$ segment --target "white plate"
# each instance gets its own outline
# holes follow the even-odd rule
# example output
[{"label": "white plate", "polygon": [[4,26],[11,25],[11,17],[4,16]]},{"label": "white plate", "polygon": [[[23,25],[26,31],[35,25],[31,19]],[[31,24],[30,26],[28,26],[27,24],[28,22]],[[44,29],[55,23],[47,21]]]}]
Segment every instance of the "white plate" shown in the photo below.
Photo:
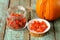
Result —
[{"label": "white plate", "polygon": [[[40,34],[47,33],[45,32],[49,31],[50,27],[50,23],[46,20],[38,18],[34,19],[33,19],[28,22],[26,26],[27,26],[28,30],[33,33]],[[43,32],[38,32],[30,30],[30,27],[29,27],[31,23],[35,22],[33,21],[39,21],[39,22],[43,21],[47,24],[48,28]]]}]

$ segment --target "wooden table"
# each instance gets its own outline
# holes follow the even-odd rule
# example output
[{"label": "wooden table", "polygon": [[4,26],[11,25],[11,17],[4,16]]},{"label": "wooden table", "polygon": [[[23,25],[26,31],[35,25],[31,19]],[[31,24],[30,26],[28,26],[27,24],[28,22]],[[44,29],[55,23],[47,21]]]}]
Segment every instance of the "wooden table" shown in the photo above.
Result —
[{"label": "wooden table", "polygon": [[7,10],[8,8],[14,6],[23,5],[21,6],[27,7],[28,6],[32,8],[33,10],[29,12],[27,12],[27,16],[28,14],[27,19],[31,20],[29,19],[37,18],[36,12],[34,11],[36,6],[36,4],[35,6],[36,0],[0,0],[0,40],[60,40],[60,19],[58,19],[52,22],[50,22],[51,24],[51,28],[47,34],[45,36],[41,37],[33,37],[30,35],[28,30],[27,29],[26,27],[25,29],[20,31],[16,31],[9,29],[7,25],[6,24],[6,18],[7,14],[6,16]]}]

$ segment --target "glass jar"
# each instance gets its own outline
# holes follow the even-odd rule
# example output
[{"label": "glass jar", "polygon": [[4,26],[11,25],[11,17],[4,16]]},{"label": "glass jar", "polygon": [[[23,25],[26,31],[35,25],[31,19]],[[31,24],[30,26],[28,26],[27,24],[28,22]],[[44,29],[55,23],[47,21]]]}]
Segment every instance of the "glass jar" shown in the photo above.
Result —
[{"label": "glass jar", "polygon": [[8,14],[6,15],[8,15],[7,19],[7,23],[8,27],[15,30],[19,30],[25,28],[27,26],[25,26],[27,21],[26,20],[26,11],[24,7],[22,6],[15,6],[8,9]]}]

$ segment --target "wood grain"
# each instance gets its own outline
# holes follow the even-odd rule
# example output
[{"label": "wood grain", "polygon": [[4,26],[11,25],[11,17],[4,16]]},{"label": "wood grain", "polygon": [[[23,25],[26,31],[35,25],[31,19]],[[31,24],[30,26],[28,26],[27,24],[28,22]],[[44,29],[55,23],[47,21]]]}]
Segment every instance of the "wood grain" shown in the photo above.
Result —
[{"label": "wood grain", "polygon": [[[46,33],[44,36],[41,37],[34,37],[29,34],[29,31],[27,30],[27,28],[19,31],[16,31],[16,30],[12,30],[8,28],[8,26],[6,27],[6,33],[5,33],[5,37],[4,40],[60,40],[60,29],[59,28],[60,28],[60,19],[58,19],[58,20],[54,21],[54,25],[53,22],[50,22],[51,25],[51,29],[49,30],[49,32]],[[25,7],[31,7],[33,9],[32,11],[30,11],[28,12],[28,10],[27,10],[27,21],[28,19],[30,20],[30,19],[38,18],[37,14],[36,14],[36,0],[10,0],[10,5],[9,5],[11,8],[12,6],[18,6],[18,5],[21,5]],[[4,10],[9,7],[7,7],[8,1],[5,1],[5,2],[3,1],[0,2],[1,4],[3,4],[3,5],[0,5],[0,11]],[[4,36],[4,30],[5,28],[4,27],[1,27],[0,31],[2,32],[0,33],[1,35],[0,35],[0,40],[3,40],[3,36]],[[5,13],[5,11],[1,13]],[[34,10],[34,11],[33,10]],[[4,14],[3,15],[4,15]],[[4,20],[4,19],[3,20]],[[4,22],[5,22],[5,21]],[[3,23],[2,23],[3,24]],[[3,29],[2,29],[3,28]],[[3,31],[2,31],[3,30]]]},{"label": "wood grain", "polygon": [[[18,31],[10,29],[9,28],[7,25],[6,30],[5,39],[3,40],[29,40],[29,33],[27,29],[20,30]],[[29,0],[10,0],[10,7],[21,5],[25,7],[26,7],[27,4],[29,7]],[[28,19],[28,14],[27,17]]]},{"label": "wood grain", "polygon": [[10,0],[10,7],[17,6],[19,5],[19,0]]},{"label": "wood grain", "polygon": [[5,23],[6,19],[5,21],[6,16],[5,18],[6,12],[7,7],[8,9],[8,4],[9,0],[0,0],[0,40],[4,40],[4,33],[5,27]]},{"label": "wood grain", "polygon": [[[16,31],[15,30],[11,30],[11,29],[7,28],[7,30],[6,29],[5,40],[28,40],[28,38],[26,39],[25,37],[27,37],[28,35],[27,35],[28,33],[25,32],[29,32],[25,29],[24,30]],[[26,33],[26,36],[25,33]],[[25,35],[25,36],[24,35]]]},{"label": "wood grain", "polygon": [[[54,33],[53,24],[54,23],[50,22],[51,26],[51,28],[47,34],[46,34],[42,37],[36,37],[38,38],[31,36],[30,39],[33,40],[55,40]],[[35,13],[37,12],[32,12],[31,17],[33,18],[31,19],[38,18],[36,14]]]},{"label": "wood grain", "polygon": [[60,40],[60,18],[55,21],[54,22],[55,32],[56,40]]}]

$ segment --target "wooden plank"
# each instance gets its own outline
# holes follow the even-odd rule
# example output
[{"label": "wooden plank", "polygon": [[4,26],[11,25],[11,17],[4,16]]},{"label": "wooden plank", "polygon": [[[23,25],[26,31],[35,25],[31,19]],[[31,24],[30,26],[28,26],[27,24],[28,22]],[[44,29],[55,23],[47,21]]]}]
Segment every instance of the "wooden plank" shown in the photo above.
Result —
[{"label": "wooden plank", "polygon": [[5,21],[6,16],[5,18],[6,10],[8,8],[8,4],[9,0],[0,0],[0,40],[4,40],[4,35],[5,27],[5,23],[6,19]]},{"label": "wooden plank", "polygon": [[5,11],[6,11],[6,10],[8,7],[8,1],[10,0],[3,1],[5,0],[0,0],[0,11],[3,11],[1,10]]},{"label": "wooden plank", "polygon": [[[53,24],[54,23],[50,22],[51,26],[51,28],[47,34],[45,36],[36,38],[37,37],[32,37],[31,35],[31,40],[55,40],[54,35]],[[32,12],[31,17],[32,15],[32,20],[34,18],[38,18],[35,13],[36,12]]]},{"label": "wooden plank", "polygon": [[[20,1],[19,4],[20,5],[25,7],[26,8],[26,7],[30,6],[30,0],[18,0]],[[29,33],[27,29],[26,29],[24,33],[24,40],[29,40]],[[27,22],[29,17],[29,13],[26,9],[27,14],[26,13],[27,20]],[[23,37],[22,36],[22,38],[23,38]]]},{"label": "wooden plank", "polygon": [[20,1],[19,4],[25,7],[29,6],[30,1],[28,0],[18,0]]},{"label": "wooden plank", "polygon": [[[5,34],[5,40],[28,40],[28,38],[27,39],[23,37],[27,37],[28,35],[27,35],[28,33],[25,32],[28,32],[26,29],[20,31],[15,31],[8,28],[7,27],[6,34]],[[26,33],[26,36],[25,33]],[[25,36],[24,35],[25,35]]]},{"label": "wooden plank", "polygon": [[55,37],[56,35],[56,40],[60,40],[60,18],[58,19],[55,21],[54,21],[55,33],[56,34]]},{"label": "wooden plank", "polygon": [[[51,28],[47,34],[44,35],[46,36],[40,37],[36,37],[30,36],[30,39],[33,40],[55,40],[54,33],[53,24],[54,23],[50,22],[51,26]],[[36,0],[31,0],[32,2],[31,6],[33,10],[36,10]],[[34,18],[38,18],[35,11],[32,11],[31,16],[32,20]]]},{"label": "wooden plank", "polygon": [[17,6],[19,5],[19,0],[10,0],[10,7]]},{"label": "wooden plank", "polygon": [[[27,29],[25,29],[18,31],[9,29],[7,25],[6,30],[6,32],[4,40],[29,40],[29,33]],[[25,7],[28,3],[29,0],[11,0],[10,3],[10,7],[14,6],[21,5]],[[22,3],[23,1],[23,5]]]}]

